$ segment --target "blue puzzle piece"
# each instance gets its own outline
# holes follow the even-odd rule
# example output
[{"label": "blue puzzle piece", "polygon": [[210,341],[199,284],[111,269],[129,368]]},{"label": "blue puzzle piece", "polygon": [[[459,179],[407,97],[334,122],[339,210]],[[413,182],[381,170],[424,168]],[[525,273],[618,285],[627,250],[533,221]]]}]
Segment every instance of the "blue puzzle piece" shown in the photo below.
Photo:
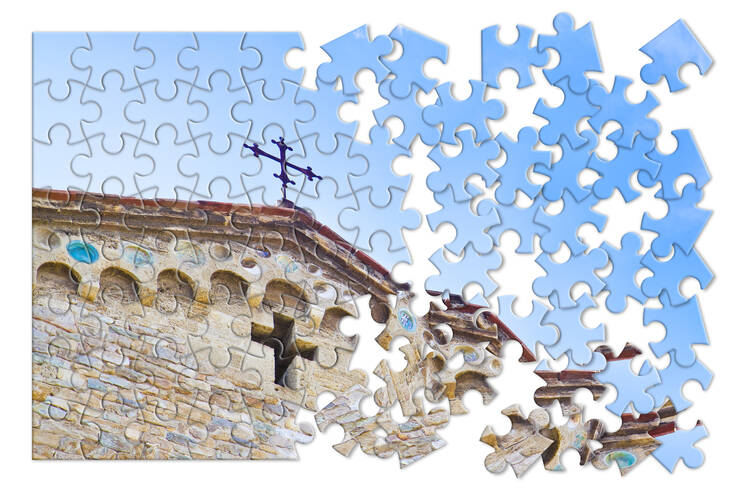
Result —
[{"label": "blue puzzle piece", "polygon": [[[319,137],[310,135],[301,139],[301,144],[295,144],[295,155],[289,156],[289,162],[303,168],[310,166],[314,168],[315,173],[336,183],[337,193],[336,197],[353,194],[346,175],[360,175],[365,173],[367,169],[366,159],[362,156],[349,156],[352,139],[344,135],[338,135],[334,136],[336,143],[333,152],[329,153],[322,152],[318,147]],[[295,171],[290,169],[289,176],[299,184],[305,184],[301,192],[314,197],[317,196],[314,183]],[[278,166],[274,163],[268,163],[264,165],[273,165],[274,172],[278,172]],[[337,221],[325,223],[327,224],[336,224]],[[290,193],[290,200],[295,200]],[[338,208],[339,212],[344,208]],[[325,206],[321,203],[320,208]]]},{"label": "blue puzzle piece", "polygon": [[684,464],[690,468],[696,468],[702,465],[704,461],[704,456],[703,452],[695,447],[696,442],[708,436],[706,429],[699,420],[693,429],[689,430],[678,429],[671,433],[656,437],[656,439],[661,445],[651,453],[664,467],[672,473],[681,458]]},{"label": "blue puzzle piece", "polygon": [[71,163],[71,170],[78,176],[87,176],[91,179],[86,190],[92,193],[102,193],[123,196],[133,196],[138,194],[138,189],[135,183],[135,175],[146,175],[153,171],[154,163],[150,157],[145,155],[135,156],[135,148],[138,141],[137,137],[126,134],[122,134],[122,147],[118,153],[110,153],[103,147],[104,134],[101,133],[89,139],[89,143],[91,147],[91,155],[77,155]]},{"label": "blue puzzle piece", "polygon": [[428,156],[440,169],[429,174],[426,181],[428,188],[436,194],[451,186],[456,201],[464,201],[472,198],[471,194],[466,191],[466,180],[472,175],[479,174],[489,188],[498,178],[497,172],[489,165],[489,161],[496,159],[501,151],[497,141],[489,140],[477,145],[474,140],[474,132],[469,129],[460,131],[456,135],[461,142],[462,150],[457,156],[446,156],[438,145],[429,152]]},{"label": "blue puzzle piece", "polygon": [[[250,123],[249,134],[246,130],[248,140],[260,144],[270,143],[270,139],[275,139],[282,135],[290,143],[297,139],[295,123],[309,121],[313,118],[315,110],[310,103],[297,104],[295,100],[299,86],[287,81],[283,83],[285,88],[283,97],[271,100],[266,98],[263,93],[264,81],[256,81],[247,85],[250,93],[250,102],[240,101],[232,108],[231,116],[235,121],[246,124]],[[270,125],[273,130],[266,136],[266,131]]]},{"label": "blue puzzle piece", "polygon": [[644,326],[654,322],[661,323],[665,329],[665,337],[660,341],[649,344],[655,356],[660,357],[671,351],[673,360],[683,366],[690,366],[696,361],[696,355],[692,347],[694,345],[708,345],[708,340],[700,307],[696,296],[691,297],[687,302],[677,306],[673,306],[666,291],[658,296],[662,304],[662,308],[644,308],[643,319]]},{"label": "blue puzzle piece", "polygon": [[371,70],[375,76],[375,80],[379,83],[390,73],[388,68],[380,61],[380,57],[388,55],[393,50],[393,42],[388,36],[380,35],[373,40],[370,39],[367,25],[363,25],[321,46],[331,59],[331,62],[323,63],[318,67],[317,77],[327,83],[333,83],[340,77],[344,94],[351,95],[359,94],[360,90],[356,83],[356,76],[359,71],[365,69]]},{"label": "blue puzzle piece", "polygon": [[410,148],[415,137],[419,136],[424,144],[431,147],[438,143],[440,132],[436,127],[427,123],[422,117],[422,108],[416,100],[416,88],[407,97],[401,98],[394,95],[391,90],[393,79],[385,79],[379,86],[379,93],[389,103],[372,111],[378,125],[383,126],[386,120],[392,117],[402,120],[403,128],[402,134],[392,140],[406,149]]},{"label": "blue puzzle piece", "polygon": [[652,252],[647,253],[642,261],[643,265],[655,274],[643,280],[641,287],[644,294],[651,298],[657,298],[662,291],[667,291],[673,305],[681,305],[688,301],[680,293],[679,287],[681,282],[690,276],[697,279],[702,289],[706,288],[713,278],[713,274],[695,249],[686,255],[679,246],[675,246],[673,255],[668,261],[659,261]]},{"label": "blue puzzle piece", "polygon": [[587,94],[590,103],[600,108],[589,120],[589,124],[599,133],[607,121],[616,121],[622,128],[606,137],[620,147],[631,148],[634,144],[636,134],[640,132],[646,139],[654,139],[659,135],[660,127],[659,122],[647,116],[659,105],[659,100],[648,90],[643,101],[635,104],[630,102],[626,96],[627,87],[632,84],[632,80],[622,76],[616,76],[612,90],[608,93],[603,86],[592,86]]},{"label": "blue puzzle piece", "polygon": [[570,291],[574,284],[581,282],[589,286],[592,296],[596,296],[603,289],[605,285],[596,274],[595,270],[606,267],[608,261],[606,251],[595,247],[587,253],[571,256],[565,263],[556,263],[549,254],[540,254],[536,261],[546,272],[546,276],[536,278],[533,282],[532,289],[536,295],[544,297],[557,293],[560,308],[573,308],[576,304],[570,295]]},{"label": "blue puzzle piece", "polygon": [[[455,239],[450,243],[446,244],[445,248],[455,255],[460,255],[462,250],[471,243],[478,254],[487,254],[493,249],[494,242],[487,230],[493,226],[499,224],[499,219],[495,207],[491,205],[491,200],[485,200],[480,202],[477,208],[477,213],[473,212],[470,200],[458,202],[454,200],[453,193],[449,188],[441,192],[434,194],[435,200],[442,205],[442,209],[436,212],[427,215],[428,224],[434,232],[441,224],[446,223],[452,224],[456,231]],[[474,190],[478,192],[475,188],[470,187]]]},{"label": "blue puzzle piece", "polygon": [[[208,177],[213,173],[223,173],[219,176],[227,177],[236,176],[243,172],[247,172],[249,162],[245,161],[241,166],[236,165],[240,156],[233,153],[229,159],[234,163],[231,167],[220,166],[226,163],[227,159],[216,158],[212,160],[208,155],[201,155],[201,160],[196,161],[199,150],[195,142],[207,143],[208,136],[182,142],[179,138],[179,133],[173,126],[167,123],[160,126],[154,131],[154,142],[142,139],[138,141],[135,151],[135,157],[148,156],[153,162],[153,170],[145,174],[136,174],[134,178],[140,197],[147,199],[157,199],[162,203],[168,203],[181,198],[186,190],[194,191],[198,182],[199,174],[203,175],[203,179],[211,179],[216,176]],[[182,174],[182,171],[188,171],[190,167],[188,161],[199,166],[192,175]],[[202,148],[203,153],[212,154],[208,149]],[[202,165],[210,165],[203,169]],[[182,163],[185,167],[181,168]]]},{"label": "blue puzzle piece", "polygon": [[88,73],[88,79],[84,79],[88,87],[104,91],[103,79],[105,74],[111,71],[118,71],[123,78],[122,86],[123,90],[133,89],[139,85],[134,70],[148,67],[154,63],[154,54],[144,49],[134,50],[136,33],[130,32],[92,32],[86,34],[90,44],[77,48],[70,56],[69,61],[76,68]]},{"label": "blue puzzle piece", "polygon": [[166,100],[173,100],[179,93],[178,81],[191,86],[190,82],[178,79],[181,71],[178,62],[179,53],[187,47],[197,49],[195,36],[188,32],[142,32],[137,34],[134,47],[137,50],[145,50],[153,54],[153,63],[143,68],[135,67],[135,75],[140,85],[153,83],[156,97]]},{"label": "blue puzzle piece", "polygon": [[680,68],[687,63],[691,63],[697,66],[701,75],[705,74],[712,64],[713,60],[703,46],[696,38],[683,20],[679,20],[646,44],[639,50],[652,59],[652,62],[643,66],[640,73],[641,79],[648,84],[657,84],[662,77],[666,78],[670,92],[676,92],[688,87],[679,77]]},{"label": "blue puzzle piece", "polygon": [[[354,208],[358,205],[355,197],[349,188],[348,184],[342,189],[334,178],[329,176],[324,176],[323,179],[312,182],[304,181],[301,193],[288,193],[287,197],[295,202],[295,206],[306,209],[316,220],[322,224],[338,225],[340,211],[349,208]],[[342,231],[337,226],[336,231],[347,241],[352,242],[356,241],[356,230]]]},{"label": "blue puzzle piece", "polygon": [[177,141],[181,143],[192,140],[194,136],[190,134],[189,124],[205,121],[208,116],[208,108],[204,102],[195,101],[189,104],[188,100],[190,85],[183,81],[174,81],[171,86],[176,89],[171,99],[164,99],[158,96],[158,81],[154,80],[141,85],[144,98],[143,102],[135,100],[128,103],[125,108],[125,116],[130,122],[142,124],[140,136],[141,139],[152,143],[156,143],[156,129],[165,124],[169,124],[177,130]]},{"label": "blue puzzle piece", "polygon": [[356,96],[348,95],[335,89],[335,84],[330,84],[317,80],[316,82],[317,90],[302,88],[298,90],[295,100],[297,104],[304,102],[310,103],[314,109],[314,117],[308,121],[298,121],[295,125],[299,138],[314,134],[318,135],[317,144],[321,152],[329,153],[334,152],[336,148],[336,133],[351,137],[355,135],[358,122],[344,122],[339,118],[338,113],[340,106],[347,102],[356,102]]},{"label": "blue puzzle piece", "polygon": [[482,29],[481,36],[482,78],[490,87],[499,88],[498,78],[501,72],[506,69],[511,69],[517,73],[518,77],[517,89],[524,88],[534,83],[530,70],[531,65],[539,67],[546,65],[549,59],[549,54],[545,52],[540,52],[532,44],[533,28],[521,25],[515,26],[518,34],[517,40],[513,44],[507,45],[500,42],[498,38],[499,25],[495,25]]},{"label": "blue puzzle piece", "polygon": [[[577,94],[568,87],[569,79],[565,78],[553,84],[564,92],[564,102],[558,107],[549,107],[543,99],[538,100],[533,111],[534,114],[548,120],[548,124],[541,128],[539,135],[541,142],[547,145],[554,145],[558,143],[562,136],[566,137],[572,148],[577,148],[586,144],[588,140],[580,135],[577,130],[577,124],[581,119],[593,116],[599,109],[589,101],[586,94]],[[590,84],[592,89],[600,85],[592,80]]]},{"label": "blue puzzle piece", "polygon": [[87,140],[82,128],[83,122],[92,123],[101,118],[101,109],[94,101],[82,102],[85,84],[74,81],[69,81],[70,94],[64,99],[57,99],[52,97],[49,91],[51,87],[51,81],[43,81],[33,86],[32,129],[33,139],[45,143],[51,143],[49,133],[54,125],[61,124],[65,125],[70,132],[69,140],[72,145]]},{"label": "blue puzzle piece", "polygon": [[[525,208],[513,204],[505,205],[498,203],[496,206],[500,220],[500,224],[492,227],[487,231],[491,236],[497,238],[496,244],[500,245],[500,237],[507,231],[514,231],[519,235],[520,241],[515,253],[528,254],[534,253],[534,237],[537,236],[541,237],[547,231],[546,227],[538,224],[533,220],[538,210],[545,207],[548,203],[540,194],[534,200],[530,206]],[[496,190],[496,200],[499,189],[499,186]]]},{"label": "blue puzzle piece", "polygon": [[551,160],[551,152],[533,148],[538,144],[538,133],[533,127],[524,127],[518,133],[516,142],[501,132],[495,139],[505,153],[506,157],[504,164],[495,170],[499,175],[500,184],[495,194],[498,204],[509,205],[515,201],[517,189],[521,191],[533,200],[539,193],[541,186],[531,182],[528,177],[529,168],[540,165],[549,167]]},{"label": "blue puzzle piece", "polygon": [[548,314],[548,308],[543,304],[537,301],[532,301],[533,309],[531,313],[526,317],[522,317],[515,314],[513,307],[516,297],[511,295],[497,297],[498,307],[498,317],[532,352],[536,352],[536,344],[540,343],[545,346],[549,346],[555,343],[558,339],[558,332],[554,327],[544,321],[545,315]]},{"label": "blue puzzle piece", "polygon": [[123,77],[119,72],[111,71],[104,75],[102,82],[104,89],[98,89],[91,87],[87,87],[82,96],[82,103],[94,102],[100,108],[101,116],[94,121],[82,121],[80,124],[87,139],[97,135],[103,135],[102,144],[105,151],[114,154],[119,153],[125,144],[123,138],[125,134],[136,136],[140,135],[141,125],[130,122],[125,115],[125,108],[132,101],[138,101],[143,102],[143,96],[140,87],[126,90]]},{"label": "blue puzzle piece", "polygon": [[483,81],[471,80],[470,84],[472,89],[470,96],[464,100],[456,100],[452,94],[452,83],[447,82],[437,87],[438,100],[435,104],[425,107],[423,111],[423,118],[426,123],[433,125],[441,124],[442,128],[440,141],[449,144],[457,144],[455,132],[462,124],[467,124],[473,127],[476,133],[476,142],[483,142],[491,138],[491,134],[486,122],[487,118],[495,120],[501,118],[504,113],[504,104],[496,99],[484,100],[486,85]]},{"label": "blue puzzle piece", "polygon": [[611,403],[605,407],[615,415],[621,415],[626,412],[631,404],[638,413],[643,414],[651,412],[654,407],[654,400],[646,390],[660,382],[659,376],[646,359],[643,363],[637,375],[631,371],[631,359],[627,358],[608,360],[606,368],[594,375],[598,381],[613,385],[617,391],[617,398]]},{"label": "blue puzzle piece", "polygon": [[499,269],[502,264],[502,257],[496,250],[484,255],[478,254],[472,244],[465,249],[460,261],[451,262],[446,259],[441,248],[436,251],[430,258],[430,262],[439,270],[440,274],[428,277],[425,283],[425,289],[432,291],[443,292],[447,291],[462,295],[463,288],[471,283],[478,283],[482,288],[485,299],[498,287],[487,272]]},{"label": "blue puzzle piece", "polygon": [[597,307],[596,303],[587,292],[583,294],[575,301],[575,306],[570,308],[564,308],[560,306],[557,293],[550,294],[550,300],[554,308],[545,315],[543,322],[557,326],[560,334],[559,339],[555,344],[546,346],[547,352],[555,359],[568,352],[569,362],[581,365],[586,365],[592,362],[592,351],[588,344],[594,342],[603,342],[605,338],[605,324],[600,324],[595,328],[591,329],[583,325],[582,320],[583,312],[588,309]]},{"label": "blue puzzle piece", "polygon": [[630,183],[630,178],[636,171],[645,173],[653,179],[657,176],[660,164],[647,156],[653,149],[656,141],[647,139],[641,135],[637,135],[632,147],[617,147],[617,155],[610,161],[600,159],[594,152],[589,160],[588,167],[596,171],[601,176],[593,183],[593,192],[598,198],[603,200],[611,197],[615,189],[619,190],[625,202],[629,202],[639,197],[640,193],[633,189]]},{"label": "blue puzzle piece", "polygon": [[606,285],[605,290],[609,291],[605,304],[608,310],[613,313],[620,313],[624,311],[627,305],[627,296],[643,304],[647,299],[635,281],[636,274],[643,266],[641,262],[643,255],[639,253],[642,245],[641,237],[636,233],[631,232],[624,235],[621,239],[621,248],[619,249],[608,243],[603,243],[600,247],[606,251],[612,264],[612,270],[610,274],[602,279]]},{"label": "blue puzzle piece", "polygon": [[390,236],[392,249],[397,251],[405,246],[402,229],[416,229],[421,221],[420,213],[414,209],[402,209],[405,191],[391,188],[391,200],[386,207],[376,207],[369,198],[372,188],[364,188],[356,192],[357,208],[349,208],[342,210],[339,216],[339,223],[343,229],[358,230],[357,239],[355,245],[365,247],[369,247],[371,237],[378,231],[384,231]]},{"label": "blue puzzle piece", "polygon": [[67,98],[70,94],[70,88],[69,81],[87,82],[88,76],[71,64],[71,55],[78,48],[86,48],[90,46],[87,34],[80,32],[34,32],[32,36],[32,71],[34,84],[45,81],[49,81],[49,95],[53,98],[60,100]]},{"label": "blue puzzle piece", "polygon": [[553,25],[557,33],[556,35],[539,35],[537,43],[538,50],[543,50],[551,48],[558,52],[560,60],[557,66],[544,70],[545,77],[552,84],[556,84],[567,76],[570,80],[570,87],[573,92],[580,94],[585,93],[589,86],[589,82],[585,74],[588,71],[601,72],[601,64],[591,22],[575,30],[575,23],[573,17],[566,13],[559,13],[554,18]]},{"label": "blue puzzle piece", "polygon": [[566,190],[578,201],[582,200],[591,193],[590,189],[581,186],[578,179],[581,171],[586,168],[593,151],[598,143],[598,136],[591,130],[585,130],[580,134],[588,142],[577,148],[572,147],[565,136],[561,136],[559,143],[562,150],[561,158],[556,162],[546,166],[542,165],[534,165],[534,171],[549,177],[549,181],[543,185],[542,192],[546,200],[553,201],[560,200]]},{"label": "blue puzzle piece", "polygon": [[304,74],[304,68],[291,69],[285,62],[286,55],[293,49],[304,49],[304,43],[300,32],[247,32],[244,37],[241,46],[243,50],[253,49],[260,54],[260,63],[253,67],[242,67],[242,76],[246,84],[259,80],[265,81],[263,87],[264,95],[270,99],[275,99],[283,96],[285,89],[285,80],[298,84],[302,82]]},{"label": "blue puzzle piece", "polygon": [[712,381],[713,375],[699,360],[695,360],[693,364],[686,367],[679,364],[672,358],[669,365],[665,368],[658,371],[660,382],[646,391],[653,396],[655,406],[661,406],[667,397],[673,404],[677,412],[681,412],[692,406],[692,402],[684,398],[682,392],[683,385],[691,380],[698,381],[705,392]]},{"label": "blue puzzle piece", "polygon": [[641,185],[647,187],[653,186],[657,183],[661,183],[661,188],[656,196],[668,200],[679,198],[680,194],[675,187],[676,180],[682,175],[688,175],[692,177],[700,190],[710,181],[710,175],[691,132],[685,128],[671,132],[677,141],[677,149],[671,154],[663,154],[655,149],[648,154],[649,158],[661,164],[656,178],[652,178],[640,172],[637,179]]},{"label": "blue puzzle piece", "polygon": [[43,188],[48,187],[53,189],[64,190],[68,188],[76,188],[85,191],[88,185],[88,179],[74,174],[71,168],[72,160],[78,156],[91,156],[91,150],[86,139],[74,144],[70,142],[71,135],[70,130],[63,124],[56,124],[49,131],[50,143],[33,140],[33,150],[34,164],[32,168],[32,186],[36,188]]},{"label": "blue puzzle piece", "polygon": [[643,214],[641,229],[658,233],[658,237],[654,239],[651,245],[651,250],[656,256],[665,257],[671,254],[673,246],[677,244],[684,252],[690,252],[713,212],[696,207],[703,197],[702,191],[697,189],[694,183],[689,183],[683,189],[681,199],[667,200],[668,210],[667,215],[661,219],[653,219],[647,213]]},{"label": "blue puzzle piece", "polygon": [[185,76],[188,81],[201,88],[207,90],[210,76],[215,72],[221,70],[228,73],[231,81],[230,89],[238,89],[245,85],[242,72],[242,68],[257,68],[262,62],[261,54],[257,50],[249,48],[242,48],[244,41],[245,34],[238,32],[201,32],[194,33],[195,41],[193,45],[182,49],[177,58],[179,66],[186,72]]},{"label": "blue puzzle piece", "polygon": [[388,37],[399,42],[402,46],[402,54],[397,60],[381,60],[386,67],[395,75],[391,89],[392,94],[398,98],[406,98],[416,94],[415,86],[421,89],[426,93],[431,91],[437,83],[436,79],[429,78],[424,75],[423,68],[426,61],[432,58],[438,59],[444,63],[447,61],[448,49],[446,45],[401,25],[393,29]]},{"label": "blue puzzle piece", "polygon": [[369,131],[370,143],[364,143],[357,140],[352,141],[349,151],[349,157],[362,156],[367,162],[367,171],[360,175],[349,174],[348,179],[354,191],[370,186],[373,188],[370,197],[375,205],[383,207],[387,205],[391,198],[390,191],[391,186],[405,191],[409,189],[411,178],[410,174],[399,176],[393,170],[393,162],[400,156],[411,156],[411,151],[391,142],[391,136],[388,127],[375,125]]},{"label": "blue puzzle piece", "polygon": [[233,118],[233,108],[239,103],[248,101],[248,91],[243,87],[235,90],[230,89],[231,79],[225,71],[218,71],[211,75],[208,84],[210,89],[206,90],[194,87],[190,94],[188,103],[201,103],[208,109],[206,118],[200,121],[189,121],[190,132],[195,137],[210,134],[209,145],[212,151],[216,153],[225,153],[230,147],[230,135],[246,136],[248,128],[246,124]]},{"label": "blue puzzle piece", "polygon": [[592,208],[598,201],[594,195],[590,194],[581,201],[576,201],[570,193],[566,191],[563,194],[564,207],[558,215],[549,215],[542,208],[538,209],[534,221],[538,224],[545,226],[549,231],[542,235],[541,242],[542,250],[546,253],[554,253],[559,250],[563,243],[567,245],[573,255],[577,255],[586,250],[587,246],[578,235],[579,228],[585,223],[590,223],[595,226],[598,231],[602,232],[607,220],[607,216],[594,211]]}]

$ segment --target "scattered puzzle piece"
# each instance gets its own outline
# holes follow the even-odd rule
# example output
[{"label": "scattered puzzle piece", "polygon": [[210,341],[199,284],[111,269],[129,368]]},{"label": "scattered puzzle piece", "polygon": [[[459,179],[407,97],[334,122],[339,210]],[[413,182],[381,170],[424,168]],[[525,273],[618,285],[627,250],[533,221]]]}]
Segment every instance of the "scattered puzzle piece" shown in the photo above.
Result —
[{"label": "scattered puzzle piece", "polygon": [[499,88],[498,80],[500,73],[506,69],[510,69],[516,72],[518,76],[517,88],[524,88],[534,83],[530,70],[530,66],[540,67],[546,65],[550,54],[540,52],[532,45],[534,29],[521,25],[516,26],[518,36],[515,42],[509,46],[498,41],[498,32],[501,26],[495,25],[483,29],[481,34],[482,44],[482,80],[487,83],[490,87]]},{"label": "scattered puzzle piece", "polygon": [[582,282],[588,285],[594,297],[606,286],[596,274],[595,270],[604,268],[608,262],[606,251],[596,248],[575,256],[571,256],[566,263],[556,263],[549,254],[541,254],[535,261],[546,271],[546,276],[536,278],[532,285],[533,290],[536,295],[547,297],[553,293],[557,293],[560,307],[567,308],[575,307],[575,303],[570,295],[570,290],[575,283]]},{"label": "scattered puzzle piece", "polygon": [[697,66],[701,75],[705,75],[712,65],[713,60],[682,19],[680,19],[642,47],[639,50],[651,58],[652,62],[643,66],[640,72],[641,79],[646,83],[652,85],[658,83],[662,77],[666,78],[670,92],[677,92],[688,87],[679,77],[679,71],[684,64],[691,63]]},{"label": "scattered puzzle piece", "polygon": [[671,433],[656,437],[657,441],[661,444],[652,454],[664,467],[672,473],[680,460],[689,468],[696,468],[702,465],[704,460],[704,455],[702,451],[695,447],[696,442],[709,436],[703,424],[699,420],[692,430],[688,430],[678,429]]}]

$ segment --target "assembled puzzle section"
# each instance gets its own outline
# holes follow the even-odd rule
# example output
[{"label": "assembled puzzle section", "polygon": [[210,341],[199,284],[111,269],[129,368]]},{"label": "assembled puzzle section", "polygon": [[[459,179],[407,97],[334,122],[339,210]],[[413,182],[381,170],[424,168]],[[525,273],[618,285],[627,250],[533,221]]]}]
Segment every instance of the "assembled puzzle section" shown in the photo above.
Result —
[{"label": "assembled puzzle section", "polygon": [[[629,473],[651,455],[671,473],[681,458],[689,469],[701,465],[704,455],[694,444],[707,435],[702,420],[691,430],[676,428],[676,416],[693,404],[681,394],[684,383],[695,380],[706,391],[713,377],[694,348],[709,342],[696,294],[684,298],[679,285],[691,277],[705,290],[714,276],[695,246],[712,213],[699,207],[711,175],[689,129],[670,130],[678,145],[672,154],[661,154],[654,142],[666,132],[651,115],[660,102],[650,91],[636,104],[625,96],[633,74],[616,75],[611,86],[596,79],[603,66],[592,25],[563,12],[552,19],[553,34],[518,25],[515,44],[499,43],[497,24],[481,31],[481,80],[468,77],[471,96],[457,101],[452,92],[455,82],[430,78],[424,64],[447,61],[448,45],[400,24],[388,34],[371,34],[365,24],[321,46],[329,59],[316,68],[314,88],[302,85],[304,69],[287,66],[287,53],[306,48],[300,33],[35,33],[33,40],[32,355],[33,457],[39,459],[296,459],[296,444],[312,441],[314,429],[296,421],[301,409],[312,411],[319,430],[339,424],[345,437],[334,449],[347,456],[358,446],[367,456],[396,457],[403,469],[449,444],[438,433],[456,416],[470,413],[463,396],[477,390],[484,404],[492,403],[506,343],[519,343],[522,362],[537,362],[536,408],[507,407],[501,413],[511,421],[510,433],[500,436],[488,425],[480,440],[493,448],[484,465],[495,474],[511,468],[519,478],[540,461],[546,470],[562,471],[561,455],[571,447],[579,453],[580,465]],[[653,85],[665,77],[670,93],[685,89],[679,68],[693,62],[705,76],[713,60],[681,19],[640,48],[651,60],[640,69],[641,82]],[[540,97],[532,113],[547,122],[512,133],[491,131],[512,103],[487,96],[505,69],[516,71],[519,90],[546,83],[562,92],[563,102],[554,108]],[[515,293],[491,300],[498,286],[491,274],[504,264],[499,247],[507,230],[519,235],[518,255],[534,255],[544,274],[533,280],[533,312],[525,317],[514,312]],[[369,295],[370,315],[383,329],[374,339],[386,351],[399,336],[406,367],[397,371],[384,359],[368,374],[349,365],[360,340],[338,330],[342,318],[358,315],[356,299]],[[667,205],[664,218],[644,213],[639,227],[611,243],[589,244],[579,232],[583,225],[603,232],[609,220],[596,206],[618,193],[628,206],[641,195],[633,179]],[[600,308],[594,298],[603,291],[610,313],[642,308],[643,324],[663,324],[666,336],[644,348],[628,344],[617,354],[607,344],[607,325],[585,326],[583,312]],[[430,214],[404,206],[413,175],[394,172],[394,160],[411,158],[415,140],[429,147],[428,158],[437,166],[424,183],[440,208]],[[362,101],[356,74],[371,70],[385,104],[374,111],[368,142],[356,139],[358,122],[341,120],[342,105]],[[587,389],[597,401],[609,386],[617,396],[606,408],[621,419],[620,429],[608,429],[573,400],[577,390]],[[438,269],[423,285],[396,282],[390,272],[416,255]],[[423,219],[433,232],[448,223],[456,234],[444,244],[409,244],[403,231],[417,229]],[[434,299],[426,313],[417,316],[410,303],[423,292]],[[611,161],[595,153],[604,138],[617,147]],[[549,406],[558,401],[567,422],[551,423]],[[568,360],[565,370],[554,371],[543,354]],[[361,412],[364,399],[376,402],[375,416]],[[335,399],[318,409],[318,396],[328,391]],[[393,135],[387,121],[398,118],[404,130]],[[469,302],[464,294],[471,283],[482,290]],[[648,361],[666,356],[669,363],[656,370]],[[588,185],[580,180],[584,172],[597,175]],[[551,50],[560,61],[550,67]],[[617,130],[601,134],[613,121]]]}]

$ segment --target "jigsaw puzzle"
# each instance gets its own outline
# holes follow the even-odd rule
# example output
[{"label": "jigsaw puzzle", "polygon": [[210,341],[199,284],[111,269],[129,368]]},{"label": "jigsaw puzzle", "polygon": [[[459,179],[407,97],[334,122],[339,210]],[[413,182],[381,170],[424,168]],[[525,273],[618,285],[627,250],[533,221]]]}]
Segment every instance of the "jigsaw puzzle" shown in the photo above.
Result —
[{"label": "jigsaw puzzle", "polygon": [[[709,342],[696,294],[681,291],[683,279],[694,278],[704,290],[714,278],[696,245],[713,212],[700,207],[710,175],[690,129],[673,130],[677,150],[665,155],[655,147],[662,126],[650,115],[660,103],[649,90],[638,104],[625,97],[633,74],[615,75],[613,85],[597,78],[603,67],[592,25],[563,12],[553,18],[554,34],[518,24],[516,42],[503,44],[497,35],[515,27],[494,25],[481,30],[481,73],[457,74],[458,80],[435,79],[427,63],[448,63],[448,45],[402,24],[387,33],[371,33],[368,25],[340,27],[341,34],[319,47],[327,57],[314,71],[314,84],[304,84],[306,68],[287,65],[289,52],[310,49],[299,32],[35,33],[33,37],[32,346],[32,446],[34,459],[297,459],[316,432],[297,416],[311,413],[320,432],[339,424],[345,436],[333,449],[348,457],[357,447],[367,456],[397,459],[402,469],[449,445],[438,431],[471,410],[464,395],[475,390],[487,406],[497,393],[492,383],[503,371],[503,347],[517,342],[522,362],[536,362],[535,408],[507,407],[501,412],[512,424],[505,436],[477,423],[480,440],[494,449],[484,461],[488,471],[501,474],[509,466],[518,478],[535,466],[562,472],[562,453],[574,448],[582,465],[605,469],[615,463],[623,476],[651,455],[671,473],[681,458],[688,468],[700,466],[704,455],[694,444],[708,435],[701,420],[692,430],[677,429],[676,416],[694,404],[681,393],[685,382],[696,381],[707,391],[713,376],[695,348]],[[639,72],[643,82],[654,85],[664,76],[671,93],[685,89],[679,67],[692,62],[704,76],[713,60],[681,19],[640,48],[652,60]],[[563,103],[553,107],[540,97],[532,113],[547,123],[503,130],[503,114],[515,104],[495,97],[504,70],[515,71],[519,90],[543,84],[560,90]],[[582,229],[606,230],[608,219],[598,204],[618,194],[628,207],[644,195],[649,187],[667,212],[662,216],[644,213],[639,227],[611,242],[590,243]],[[529,273],[535,298],[526,314],[507,291],[495,295],[508,230],[519,236],[515,254],[533,255],[543,274]],[[665,336],[646,347],[608,347],[608,325],[584,322],[584,311],[602,309],[616,314],[635,308],[645,327],[663,325]],[[368,315],[383,328],[375,340],[386,351],[398,337],[405,365],[396,369],[387,358],[368,370],[351,366],[357,347],[373,341],[340,331],[342,319]],[[361,102],[366,89],[357,75],[369,70],[385,103],[372,111],[373,126],[343,118],[341,107]],[[574,401],[575,392],[586,389],[598,401],[609,387],[617,396],[607,407],[622,423],[611,430]],[[424,284],[395,276],[396,265],[420,261],[434,265]],[[414,164],[422,149],[433,166],[422,183],[393,165],[397,159]],[[440,232],[452,229],[443,243],[416,244],[411,231]],[[427,189],[432,203],[409,201],[414,185]],[[430,300],[428,311],[419,315],[411,304],[417,295]],[[602,158],[596,150],[607,140],[617,148],[614,157]],[[462,100],[454,96],[455,83],[468,82],[470,95]],[[549,407],[558,402],[566,422],[552,422]],[[356,301],[368,295],[370,313],[360,313]],[[552,370],[552,359],[567,358],[565,370]],[[370,398],[378,409],[368,416],[361,403]],[[655,367],[650,362],[666,356],[669,363]],[[328,404],[318,402],[323,393],[334,395]]]}]

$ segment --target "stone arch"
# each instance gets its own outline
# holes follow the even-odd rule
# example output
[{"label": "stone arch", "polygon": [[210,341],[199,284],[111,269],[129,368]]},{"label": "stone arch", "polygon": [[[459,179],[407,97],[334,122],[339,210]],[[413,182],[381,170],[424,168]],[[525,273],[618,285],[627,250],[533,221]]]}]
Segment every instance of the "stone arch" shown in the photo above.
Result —
[{"label": "stone arch", "polygon": [[160,311],[166,313],[170,313],[175,311],[179,307],[185,308],[191,304],[195,296],[195,283],[193,279],[183,272],[177,269],[165,269],[158,274],[157,279],[156,308]]},{"label": "stone arch", "polygon": [[342,334],[339,330],[339,325],[342,319],[347,316],[351,316],[351,313],[338,306],[333,306],[326,309],[320,323],[319,332],[326,337],[346,339],[345,340],[350,342],[352,337],[348,337]]},{"label": "stone arch", "polygon": [[289,309],[299,313],[306,313],[309,309],[309,301],[302,287],[284,279],[273,279],[267,283],[262,303],[272,310],[279,311]]},{"label": "stone arch", "polygon": [[38,267],[36,272],[35,287],[39,292],[57,292],[76,295],[81,279],[80,275],[72,269],[69,265],[59,262],[46,262]]},{"label": "stone arch", "polygon": [[249,287],[249,282],[236,273],[225,270],[218,270],[212,274],[210,280],[211,286],[209,296],[211,303],[215,304],[219,303],[236,304],[246,304]]},{"label": "stone arch", "polygon": [[111,305],[116,304],[126,305],[136,303],[140,303],[139,292],[139,283],[133,275],[125,270],[117,267],[109,267],[101,272],[99,280],[100,289],[99,295],[103,303]]}]

